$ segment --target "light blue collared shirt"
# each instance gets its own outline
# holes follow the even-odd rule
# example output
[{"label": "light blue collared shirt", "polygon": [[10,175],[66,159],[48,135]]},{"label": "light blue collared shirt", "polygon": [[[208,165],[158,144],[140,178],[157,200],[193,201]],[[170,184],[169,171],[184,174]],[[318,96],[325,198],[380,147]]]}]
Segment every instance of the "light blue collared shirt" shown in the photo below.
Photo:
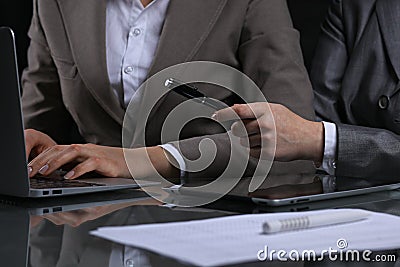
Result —
[{"label": "light blue collared shirt", "polygon": [[123,106],[127,106],[135,95],[136,91],[145,80],[148,74],[149,69],[154,58],[159,41],[165,18],[169,0],[153,0],[145,9],[140,0],[108,0],[107,9],[107,14],[106,45],[108,74],[112,89],[118,98]]},{"label": "light blue collared shirt", "polygon": [[[146,79],[151,65],[154,59],[160,38],[167,11],[169,0],[153,0],[148,6],[144,7],[140,0],[108,0],[107,6],[106,27],[106,44],[107,64],[108,74],[112,90],[118,98],[122,106],[127,107],[132,100],[135,103],[140,103],[141,93],[136,94],[140,86]],[[184,175],[185,163],[182,156],[176,148],[170,144],[166,144],[161,146],[173,156],[179,165],[182,177]]]}]

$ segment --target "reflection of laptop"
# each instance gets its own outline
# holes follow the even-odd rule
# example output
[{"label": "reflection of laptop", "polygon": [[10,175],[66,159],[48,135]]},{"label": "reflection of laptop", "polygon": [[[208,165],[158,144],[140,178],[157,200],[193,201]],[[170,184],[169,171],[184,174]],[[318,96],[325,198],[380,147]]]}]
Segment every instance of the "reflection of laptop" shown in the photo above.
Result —
[{"label": "reflection of laptop", "polygon": [[[31,215],[47,215],[59,212],[71,211],[79,212],[83,209],[91,208],[115,204],[123,204],[134,205],[139,202],[150,198],[146,193],[136,190],[120,190],[117,192],[105,192],[98,194],[90,194],[79,196],[68,196],[55,199],[48,198],[46,199],[28,199],[7,197],[7,198],[0,197],[0,241],[11,240],[13,242],[2,242],[0,253],[0,257],[2,266],[19,266],[17,267],[31,266],[29,262],[29,246],[32,245],[30,238],[30,221]],[[46,233],[46,240],[49,241],[55,240],[51,233]]]},{"label": "reflection of laptop", "polygon": [[124,190],[112,191],[97,193],[86,194],[77,196],[75,195],[64,196],[55,198],[23,198],[7,196],[0,196],[0,209],[7,208],[13,210],[17,210],[21,209],[26,211],[29,215],[44,215],[48,214],[78,210],[95,207],[115,204],[130,203],[134,203],[152,199],[145,192],[134,189],[126,189]]},{"label": "reflection of laptop", "polygon": [[0,113],[2,125],[0,143],[1,150],[0,157],[0,167],[1,171],[0,186],[0,194],[24,197],[45,197],[63,195],[76,194],[99,191],[104,191],[129,188],[139,188],[133,179],[113,178],[109,178],[69,181],[62,179],[35,178],[29,179],[27,171],[27,163],[25,149],[24,131],[21,107],[19,79],[17,69],[15,46],[14,37],[12,30],[8,28],[0,28]]}]

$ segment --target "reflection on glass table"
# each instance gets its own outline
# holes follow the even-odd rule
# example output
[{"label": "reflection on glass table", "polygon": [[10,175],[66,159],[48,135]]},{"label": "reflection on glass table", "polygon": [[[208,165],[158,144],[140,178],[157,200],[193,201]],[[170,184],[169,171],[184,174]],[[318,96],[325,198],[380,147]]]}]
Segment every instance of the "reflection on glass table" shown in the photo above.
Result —
[{"label": "reflection on glass table", "polygon": [[[238,198],[232,195],[204,207],[196,208],[182,208],[162,204],[140,193],[134,195],[130,192],[120,192],[115,195],[111,193],[73,198],[59,199],[55,201],[35,202],[24,200],[19,201],[7,199],[8,203],[15,206],[0,205],[0,236],[3,243],[0,250],[0,256],[2,260],[2,266],[52,266],[81,266],[85,267],[102,266],[187,266],[187,264],[146,251],[130,247],[126,247],[91,236],[89,232],[99,227],[133,225],[194,220],[220,217],[246,213],[275,212],[296,210],[299,206],[314,205],[311,209],[352,207],[400,215],[400,192],[394,190],[330,200],[325,202],[321,201],[276,207],[255,204],[249,197],[243,198]],[[322,179],[317,179],[313,176],[291,177],[298,185],[288,183],[291,178],[268,180],[267,185],[262,190],[274,197],[284,197],[288,195],[298,195],[298,191],[304,194],[317,194],[326,189]],[[283,265],[296,266],[336,266],[331,262],[320,262],[316,263],[308,262],[294,262]],[[255,262],[237,266],[282,266],[282,262]],[[346,188],[350,180],[335,179],[335,187]],[[394,262],[390,262],[377,266],[394,266]],[[389,256],[397,253],[397,251],[385,251]],[[365,181],[358,180],[359,185],[369,184]],[[358,266],[346,262],[345,266]]]}]

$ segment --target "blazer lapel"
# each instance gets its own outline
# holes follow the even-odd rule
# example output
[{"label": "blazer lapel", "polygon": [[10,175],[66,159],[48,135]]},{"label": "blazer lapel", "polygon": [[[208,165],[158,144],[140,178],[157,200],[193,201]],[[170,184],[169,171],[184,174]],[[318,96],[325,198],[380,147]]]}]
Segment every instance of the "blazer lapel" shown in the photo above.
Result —
[{"label": "blazer lapel", "polygon": [[378,0],[376,4],[376,10],[379,22],[380,27],[389,57],[398,78],[400,78],[400,30],[398,26],[400,17],[400,1],[396,0]]},{"label": "blazer lapel", "polygon": [[149,77],[169,66],[190,61],[193,57],[212,29],[228,0],[171,0],[168,8],[166,17],[155,58],[149,72]]},{"label": "blazer lapel", "polygon": [[[118,122],[122,124],[125,111],[120,105],[118,100],[111,90],[108,78],[106,55],[106,10],[107,0],[57,0],[65,23],[67,33],[71,43],[72,52],[79,71],[85,84],[93,96],[104,109],[109,114]],[[190,61],[196,53],[210,32],[228,0],[171,0],[169,6],[155,57],[149,71],[148,77],[168,67],[176,64]],[[160,101],[155,108],[158,108],[164,101]]]},{"label": "blazer lapel", "polygon": [[64,20],[66,31],[71,43],[72,51],[77,67],[86,86],[96,100],[108,114],[121,124],[125,112],[111,88],[108,76],[106,57],[106,10],[107,0],[57,0]]},{"label": "blazer lapel", "polygon": [[[213,28],[228,0],[171,0],[168,8],[166,17],[155,58],[149,71],[148,77],[152,76],[158,72],[174,65],[191,61]],[[147,122],[151,120],[158,112],[165,100],[163,97],[154,107],[151,107],[160,94],[166,92],[167,88],[162,88],[158,91],[159,85],[163,85],[166,80],[160,81],[161,77],[156,77],[158,78],[147,84],[147,88],[144,89],[141,108],[137,111],[142,114],[149,114],[149,109],[152,110],[148,118]],[[144,133],[144,129],[137,125],[135,133]],[[174,77],[179,79],[179,75]]]}]

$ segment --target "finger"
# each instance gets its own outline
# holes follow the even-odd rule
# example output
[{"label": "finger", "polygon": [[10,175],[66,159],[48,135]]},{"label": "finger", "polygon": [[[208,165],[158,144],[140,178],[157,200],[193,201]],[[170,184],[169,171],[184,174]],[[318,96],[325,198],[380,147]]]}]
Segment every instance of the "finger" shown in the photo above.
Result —
[{"label": "finger", "polygon": [[47,164],[48,168],[45,172],[41,172],[41,174],[46,175],[53,173],[55,171],[61,167],[73,161],[82,161],[89,157],[87,151],[84,146],[80,145],[70,145],[70,146],[48,160]]},{"label": "finger", "polygon": [[261,146],[261,136],[258,134],[257,134],[247,137],[240,138],[240,144],[243,146],[252,148]]},{"label": "finger", "polygon": [[84,220],[84,218],[82,218],[80,213],[72,212],[62,212],[64,213],[59,213],[55,215],[58,216],[58,221],[62,223],[61,224],[65,225],[65,224],[70,226],[73,227],[78,227]]},{"label": "finger", "polygon": [[26,136],[25,141],[26,157],[27,160],[29,160],[30,155],[33,148],[34,148],[34,144],[32,139],[31,138]]},{"label": "finger", "polygon": [[[26,160],[29,161],[30,156],[33,149],[34,145],[33,146],[34,143],[32,139],[29,135],[26,134],[26,130],[25,132],[25,142],[26,156]],[[31,166],[28,165],[28,176],[31,177],[32,170],[33,170]]]},{"label": "finger", "polygon": [[99,164],[99,159],[95,158],[91,158],[89,159],[88,159],[79,164],[65,175],[64,178],[67,179],[75,179],[89,172],[94,171],[98,168]]},{"label": "finger", "polygon": [[55,157],[62,151],[67,147],[65,146],[56,146],[49,148],[39,155],[28,164],[28,168],[30,169],[30,177],[32,177],[38,173],[42,174],[46,172],[49,167],[47,164],[49,160]]},{"label": "finger", "polygon": [[250,156],[257,159],[260,157],[261,153],[261,147],[253,147],[255,148],[251,148],[250,151]]},{"label": "finger", "polygon": [[39,216],[30,216],[30,228],[34,228],[38,225],[43,221],[43,217]]},{"label": "finger", "polygon": [[255,134],[260,133],[259,121],[257,120],[245,120],[248,122],[239,121],[234,123],[231,128],[232,132],[232,134],[238,137],[244,137]]},{"label": "finger", "polygon": [[238,115],[234,109],[235,105],[234,106],[223,109],[220,110],[214,113],[211,118],[217,121],[222,122],[234,120],[236,120],[238,119]]},{"label": "finger", "polygon": [[40,142],[37,137],[38,136],[38,132],[36,130],[30,129],[26,129],[24,132],[25,140],[26,156],[28,160],[32,151],[36,145],[40,144]]},{"label": "finger", "polygon": [[73,227],[76,227],[80,225],[81,223],[81,219],[80,221],[79,215],[75,215],[73,212],[64,212],[60,213],[50,214],[43,216],[43,217],[51,222],[56,225],[69,225]]},{"label": "finger", "polygon": [[46,215],[43,215],[43,219],[44,218],[49,221],[56,225],[63,225],[63,221],[60,219],[58,214],[50,214]]},{"label": "finger", "polygon": [[264,102],[258,102],[256,103],[235,105],[229,108],[223,109],[216,112],[212,117],[214,119],[221,122],[225,121],[234,120],[238,117],[242,119],[252,119],[260,117],[266,114],[271,114],[270,109],[268,103]]},{"label": "finger", "polygon": [[27,129],[24,131],[25,137],[25,141],[26,155],[28,160],[30,156],[35,156],[41,153],[46,149],[55,145],[57,144],[47,135],[38,131],[31,129]]}]

